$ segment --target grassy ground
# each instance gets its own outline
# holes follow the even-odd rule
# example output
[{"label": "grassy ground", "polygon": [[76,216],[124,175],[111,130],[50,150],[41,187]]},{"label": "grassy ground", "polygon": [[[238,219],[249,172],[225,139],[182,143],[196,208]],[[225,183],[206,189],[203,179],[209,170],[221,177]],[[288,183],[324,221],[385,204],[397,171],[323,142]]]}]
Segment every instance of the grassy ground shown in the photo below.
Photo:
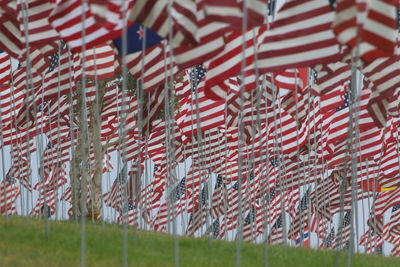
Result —
[{"label": "grassy ground", "polygon": [[[80,226],[72,223],[64,222],[50,222],[48,237],[46,238],[43,221],[21,218],[0,217],[0,266],[80,266]],[[208,242],[208,240],[187,238],[181,237],[179,241],[180,266],[235,266],[236,254],[236,243],[217,241]],[[136,239],[134,232],[130,229],[129,236],[129,266],[173,266],[173,241],[170,236],[162,234],[142,231],[138,232]],[[122,242],[121,228],[114,225],[98,225],[88,224],[87,228],[86,257],[86,266],[121,266]],[[336,253],[331,251],[317,251],[309,249],[280,247],[269,247],[268,254],[269,266],[333,266]],[[242,248],[241,259],[242,266],[263,266],[264,250],[263,245],[243,244]],[[355,255],[352,260],[352,266],[400,266],[400,259],[361,255]],[[347,254],[340,254],[338,266],[346,266]]]}]

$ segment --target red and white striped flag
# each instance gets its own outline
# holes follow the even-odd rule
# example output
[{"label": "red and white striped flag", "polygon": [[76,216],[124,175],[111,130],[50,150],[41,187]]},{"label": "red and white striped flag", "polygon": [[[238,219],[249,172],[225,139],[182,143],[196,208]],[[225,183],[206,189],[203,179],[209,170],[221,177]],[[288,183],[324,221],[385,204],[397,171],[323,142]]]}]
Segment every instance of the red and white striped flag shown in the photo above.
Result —
[{"label": "red and white striped flag", "polygon": [[397,8],[398,2],[394,0],[368,0],[364,1],[352,0],[338,0],[336,7],[336,16],[332,26],[335,33],[339,41],[353,49],[358,48],[358,52],[361,58],[368,62],[381,57],[387,57],[394,54],[398,34],[397,23]]},{"label": "red and white striped flag", "polygon": [[10,58],[6,52],[1,52],[0,50],[0,86],[3,87],[3,84],[8,84],[11,76],[10,77],[11,71],[11,63]]},{"label": "red and white striped flag", "polygon": [[[53,29],[49,22],[49,16],[52,11],[57,5],[49,1],[37,0],[31,0],[26,2],[18,3],[17,7],[19,12],[18,15],[18,19],[20,23],[19,28],[21,36],[21,41],[25,44],[25,38],[27,39],[30,47],[40,46],[46,44],[51,43],[60,39],[59,35],[55,29]],[[25,18],[27,22],[27,29],[26,30],[24,22]],[[25,13],[27,17],[24,16]]]},{"label": "red and white striped flag", "polygon": [[383,216],[384,213],[390,208],[395,205],[396,205],[400,204],[400,188],[390,191],[380,192],[377,197],[375,201],[375,205],[373,206],[374,216]]},{"label": "red and white striped flag", "polygon": [[42,191],[33,209],[31,210],[30,215],[33,216],[49,216],[53,215],[56,211],[56,204],[58,201],[58,191],[56,190],[51,190],[49,191]]},{"label": "red and white striped flag", "polygon": [[[41,192],[54,190],[58,190],[62,186],[67,183],[67,174],[63,166],[59,167],[54,167],[49,174],[45,173],[44,174],[44,179],[43,179],[34,186],[33,189]],[[40,175],[41,171],[39,168],[38,172]]]},{"label": "red and white striped flag", "polygon": [[397,205],[393,206],[389,222],[384,226],[384,230],[382,235],[385,240],[386,241],[395,245],[400,244],[400,204],[395,204]]},{"label": "red and white striped flag", "polygon": [[340,58],[339,44],[331,28],[334,16],[333,12],[328,1],[310,0],[292,0],[286,2],[278,12],[269,29],[266,31],[264,39],[258,50],[258,66],[262,73],[281,70],[298,67],[304,67],[317,64],[321,64],[336,61]]},{"label": "red and white striped flag", "polygon": [[[148,92],[164,84],[165,80],[169,79],[172,72],[172,79],[177,74],[178,70],[176,66],[175,62],[171,55],[170,46],[164,41],[147,49],[143,51],[136,52],[128,55],[126,57],[127,66],[129,71],[135,79],[142,80],[144,90]],[[141,76],[143,71],[143,77]]]},{"label": "red and white striped flag", "polygon": [[85,56],[83,59],[83,53],[74,55],[74,78],[77,80],[82,77],[82,72],[83,66],[85,69],[85,77],[93,79],[101,79],[112,78],[115,74],[115,53],[113,48],[107,43],[103,43],[95,46],[85,51]]},{"label": "red and white striped flag", "polygon": [[240,0],[204,0],[204,7],[207,18],[208,19],[213,21],[226,23],[229,25],[227,29],[242,30],[243,18],[247,13],[247,19],[246,23],[249,28],[262,25],[264,22],[265,16],[267,13],[267,1],[257,0],[250,0],[246,1]]},{"label": "red and white striped flag", "polygon": [[365,248],[365,252],[369,254],[379,254],[377,253],[379,249],[383,244],[383,238],[379,235],[375,233],[372,229],[368,229],[360,238],[360,245],[364,246]]},{"label": "red and white striped flag", "polygon": [[[51,25],[58,33],[63,40],[65,40],[72,51],[77,52],[81,51],[84,44],[86,49],[90,48],[105,41],[118,37],[122,34],[121,28],[119,29],[116,28],[112,29],[107,28],[105,24],[98,22],[98,16],[94,15],[88,3],[81,4],[83,3],[78,0],[60,0],[52,11],[48,19]],[[85,20],[82,22],[82,12],[85,16]]]},{"label": "red and white striped flag", "polygon": [[0,214],[7,215],[15,215],[17,214],[16,205],[16,201],[20,194],[20,187],[18,181],[14,178],[10,176],[8,176],[2,180],[0,184]]},{"label": "red and white striped flag", "polygon": [[3,11],[0,15],[1,19],[0,28],[0,48],[7,52],[10,56],[14,58],[18,58],[22,54],[25,47],[21,36],[20,27],[21,23],[18,19],[18,14],[17,3],[14,1],[2,1],[2,11]]}]

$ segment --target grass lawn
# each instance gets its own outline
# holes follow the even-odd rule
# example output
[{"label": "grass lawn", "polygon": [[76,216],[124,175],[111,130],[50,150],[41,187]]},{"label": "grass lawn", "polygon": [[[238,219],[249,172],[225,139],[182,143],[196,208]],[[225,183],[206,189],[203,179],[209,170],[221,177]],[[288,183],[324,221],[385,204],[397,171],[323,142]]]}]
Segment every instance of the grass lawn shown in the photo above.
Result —
[{"label": "grass lawn", "polygon": [[[47,239],[45,234],[44,222],[40,220],[13,217],[0,217],[0,266],[80,266],[80,225],[68,222],[49,222],[49,233]],[[129,266],[174,266],[174,260],[173,239],[168,235],[158,233],[139,231],[135,239],[134,230],[130,229],[128,234]],[[180,266],[235,266],[236,254],[236,242],[213,241],[209,242],[205,239],[199,239],[179,237],[179,246]],[[88,222],[87,226],[86,259],[86,266],[121,266],[122,244],[122,234],[120,226],[110,225],[94,225]],[[269,266],[333,266],[336,255],[335,251],[318,251],[310,249],[270,246],[268,252]],[[263,245],[249,244],[242,244],[241,260],[242,266],[263,266],[264,250]],[[393,266],[400,267],[400,258],[393,258],[364,255],[354,255],[351,266]],[[340,253],[338,266],[346,266],[348,256],[344,253]]]}]

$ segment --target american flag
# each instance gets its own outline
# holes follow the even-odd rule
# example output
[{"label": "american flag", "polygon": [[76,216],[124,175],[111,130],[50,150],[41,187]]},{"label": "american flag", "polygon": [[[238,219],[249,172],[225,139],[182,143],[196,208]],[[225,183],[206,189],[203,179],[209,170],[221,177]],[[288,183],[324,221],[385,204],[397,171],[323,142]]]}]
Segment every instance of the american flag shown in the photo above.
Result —
[{"label": "american flag", "polygon": [[345,87],[349,85],[351,77],[351,69],[350,65],[342,62],[336,62],[338,63],[322,64],[317,65],[313,68],[315,69],[314,75],[315,73],[315,83],[312,87],[318,94],[325,95],[329,93],[333,90],[337,90],[339,88]]},{"label": "american flag", "polygon": [[[186,136],[190,140],[191,135],[196,138],[198,131],[203,132],[215,128],[219,126],[223,126],[225,122],[225,101],[215,101],[208,99],[205,93],[205,87],[201,85],[204,81],[203,79],[198,85],[199,79],[199,75],[201,75],[201,71],[197,72],[198,71],[192,72],[193,78],[192,83],[193,81],[192,88],[197,90],[192,90],[191,94],[185,97],[185,101],[182,107],[181,106],[181,111],[185,113],[185,116],[182,118],[181,127],[182,134]],[[200,129],[198,129],[198,119],[200,123]]]},{"label": "american flag", "polygon": [[296,122],[292,116],[283,109],[280,109],[276,116],[276,120],[273,124],[269,126],[268,132],[269,134],[268,139],[279,144],[276,148],[275,146],[273,150],[277,150],[284,154],[290,154],[294,153],[302,148],[306,144],[307,138],[307,129],[306,124],[300,125]]},{"label": "american flag", "polygon": [[400,242],[400,235],[398,234],[400,229],[400,223],[399,225],[400,217],[400,204],[397,204],[393,206],[389,222],[384,226],[384,230],[382,235],[385,240],[386,241],[393,244],[399,244]]},{"label": "american flag", "polygon": [[[44,82],[43,86],[44,90],[37,90],[35,93],[35,101],[38,106],[42,101],[48,101],[54,98],[56,99],[61,96],[67,94],[71,93],[75,88],[75,84],[71,76],[73,73],[73,62],[72,55],[66,47],[63,47],[59,55],[54,54],[51,58],[51,64],[48,71],[44,74]],[[59,64],[55,63],[59,60]]]},{"label": "american flag", "polygon": [[190,73],[189,71],[190,81],[192,86],[192,90],[196,90],[201,82],[205,76],[207,72],[207,71],[203,66],[199,65],[192,68],[191,69]]},{"label": "american flag", "polygon": [[[170,47],[164,40],[158,44],[146,49],[146,50],[133,53],[126,56],[126,60],[128,69],[131,75],[136,79],[143,83],[143,88],[147,93],[159,87],[164,85],[165,81],[169,79],[171,72],[174,77],[178,73],[178,69],[171,55]],[[141,76],[143,71],[143,77]]]},{"label": "american flag", "polygon": [[386,124],[387,117],[387,113],[388,97],[399,87],[400,83],[396,78],[400,73],[400,70],[396,67],[400,56],[398,50],[396,54],[389,57],[380,58],[373,61],[369,64],[362,68],[362,72],[365,76],[368,82],[370,82],[372,87],[372,91],[368,105],[368,109],[377,126],[381,128]]},{"label": "american flag", "polygon": [[374,212],[375,216],[383,216],[384,213],[390,208],[395,205],[396,205],[400,204],[400,197],[399,199],[400,193],[400,188],[396,188],[396,189],[391,191],[379,192],[377,197],[375,200],[374,208]]},{"label": "american flag", "polygon": [[31,165],[30,161],[28,161],[29,155],[36,151],[35,143],[33,138],[30,138],[28,142],[27,137],[23,135],[19,138],[15,138],[15,143],[11,147],[11,153],[10,153],[12,165],[7,174],[11,176],[19,180],[19,181],[26,189],[31,190]]},{"label": "american flag", "polygon": [[121,212],[123,207],[125,193],[128,194],[127,192],[124,192],[124,190],[128,190],[128,184],[126,180],[124,175],[125,175],[127,170],[127,166],[125,164],[122,169],[120,171],[117,177],[114,181],[109,191],[103,195],[104,204],[115,209],[119,212]]},{"label": "american flag", "polygon": [[51,217],[56,211],[56,204],[58,201],[58,190],[51,189],[50,191],[44,190],[41,192],[39,197],[30,213],[31,216],[46,216]]},{"label": "american flag", "polygon": [[337,143],[341,141],[345,140],[348,135],[349,131],[349,106],[351,103],[351,88],[344,94],[344,99],[341,105],[336,108],[335,112],[327,113],[323,115],[322,128],[324,132],[322,137],[325,147],[333,147]]},{"label": "american flag", "polygon": [[253,47],[259,45],[263,39],[264,35],[266,31],[265,27],[256,27],[253,33],[253,29],[247,30],[244,36],[246,47],[242,55],[242,33],[240,32],[232,32],[225,37],[226,44],[222,52],[211,60],[209,65],[205,83],[205,91],[207,97],[216,100],[224,99],[227,93],[228,89],[223,85],[224,81],[228,80],[229,78],[237,76],[241,74],[242,60],[242,56],[244,54],[246,71],[249,67],[251,73],[255,56]]},{"label": "american flag", "polygon": [[308,68],[294,68],[292,69],[287,69],[283,71],[278,72],[274,74],[274,85],[278,88],[279,88],[281,94],[288,91],[303,92],[303,88],[305,88],[308,83]]},{"label": "american flag", "polygon": [[262,212],[260,212],[260,214],[269,215],[264,219],[266,219],[266,223],[271,223],[275,221],[282,213],[282,208],[281,203],[286,201],[287,201],[289,195],[291,195],[291,191],[285,192],[278,192],[274,186],[265,196],[265,202],[261,201],[261,208]]},{"label": "american flag", "polygon": [[58,50],[57,52],[56,52],[52,55],[50,56],[48,72],[51,72],[58,66],[60,57],[59,54]]},{"label": "american flag", "polygon": [[336,228],[332,227],[329,233],[323,241],[320,246],[320,248],[331,248],[333,247],[333,243],[335,238],[335,229]]},{"label": "american flag", "polygon": [[19,21],[23,21],[25,16],[23,10],[25,9],[27,16],[25,19],[27,19],[27,29],[25,29],[23,25],[19,26],[22,41],[25,36],[25,31],[27,31],[27,36],[30,47],[38,46],[56,41],[60,39],[59,33],[54,29],[53,29],[49,23],[48,18],[54,7],[52,3],[40,0],[31,0],[25,4],[19,3],[17,7],[19,10],[18,17]]},{"label": "american flag", "polygon": [[193,163],[190,168],[186,175],[187,179],[187,185],[186,187],[189,192],[193,192],[197,190],[198,190],[199,186],[209,179],[210,175],[208,171],[200,167],[199,164]]},{"label": "american flag", "polygon": [[[222,239],[224,238],[226,233],[226,229],[224,221],[224,219],[220,219],[218,218],[213,221],[213,222],[204,234],[203,236],[212,236],[212,238],[217,239]],[[222,220],[222,224],[221,222]]]},{"label": "american flag", "polygon": [[139,223],[138,213],[136,208],[133,203],[132,198],[131,200],[130,198],[126,200],[121,211],[121,213],[117,220],[118,223],[123,224],[125,223],[130,226],[138,227]]},{"label": "american flag", "polygon": [[246,24],[249,28],[258,26],[263,24],[265,15],[267,11],[267,5],[266,1],[256,0],[249,0],[245,5],[244,1],[240,1],[232,0],[228,1],[220,0],[205,0],[204,3],[205,12],[208,19],[214,21],[228,24],[227,30],[241,30],[242,28],[243,19],[245,6],[246,4],[247,18]]},{"label": "american flag", "polygon": [[21,24],[18,17],[19,11],[15,2],[11,1],[3,2],[2,10],[7,10],[7,12],[3,11],[1,15],[2,19],[0,34],[0,44],[1,48],[7,52],[10,56],[14,58],[18,58],[23,52],[25,45],[22,41],[22,34],[20,30]]},{"label": "american flag", "polygon": [[[395,245],[392,250],[391,252],[391,256],[395,257],[399,257],[400,255],[400,247],[399,245]],[[380,250],[382,251],[382,246]],[[381,252],[380,254],[382,254]]]},{"label": "american flag", "polygon": [[105,79],[114,77],[115,73],[115,53],[113,48],[107,43],[103,43],[86,50],[83,58],[83,53],[75,55],[74,62],[74,78],[78,81],[82,76],[82,72],[84,67],[85,73],[85,77],[93,79]]},{"label": "american flag", "polygon": [[379,252],[382,248],[383,242],[383,238],[379,235],[375,233],[373,229],[368,229],[360,238],[360,245],[361,245],[365,247],[365,252],[369,254],[380,254]]},{"label": "american flag", "polygon": [[211,201],[210,214],[212,218],[217,218],[224,215],[225,213],[227,199],[226,198],[226,190],[224,181],[222,175],[218,175],[217,178],[213,194],[212,193]]},{"label": "american flag", "polygon": [[76,139],[72,138],[68,134],[68,137],[58,140],[54,143],[50,143],[51,145],[47,147],[43,152],[41,166],[43,168],[45,175],[49,175],[52,170],[55,166],[61,166],[65,163],[70,162],[70,148],[76,143]]},{"label": "american flag", "polygon": [[283,244],[284,240],[283,233],[284,229],[283,228],[283,219],[282,215],[280,215],[272,226],[269,233],[268,240],[269,243],[275,245]]},{"label": "american flag", "polygon": [[[51,24],[52,28],[56,30],[61,38],[66,41],[67,45],[75,52],[80,52],[83,47],[83,42],[85,42],[85,48],[90,48],[107,40],[120,36],[122,33],[122,24],[116,26],[111,29],[104,27],[104,21],[99,21],[99,18],[92,11],[88,3],[83,4],[78,0],[62,0],[54,7],[49,15],[48,20]],[[83,11],[85,14],[85,20],[81,21],[81,15]],[[85,38],[83,38],[83,32],[85,32]]]},{"label": "american flag", "polygon": [[[358,49],[357,51],[362,59],[368,62],[378,58],[391,56],[394,52],[397,40],[397,3],[394,1],[388,1],[378,0],[361,4],[354,0],[344,0],[337,3],[334,22],[332,26],[335,33],[339,41],[353,49]],[[360,17],[365,18],[361,21]]]},{"label": "american flag", "polygon": [[16,201],[20,194],[20,189],[18,181],[14,178],[8,175],[0,182],[0,214],[7,215],[15,215],[17,214],[16,205]]},{"label": "american flag", "polygon": [[[58,190],[62,186],[67,183],[67,174],[65,170],[65,166],[57,166],[55,165],[52,170],[48,174],[44,172],[44,178],[33,187],[33,189],[41,192],[54,190]],[[39,167],[39,169],[39,174],[41,171]]]},{"label": "american flag", "polygon": [[[228,24],[215,22],[208,19],[205,13],[203,3],[199,2],[196,6],[196,14],[192,17],[197,19],[197,24],[196,26],[198,29],[195,36],[197,40],[191,45],[184,44],[174,47],[174,53],[177,64],[180,69],[188,68],[206,62],[219,54],[225,48],[225,39],[223,34]],[[187,8],[182,17],[188,16],[192,12],[192,8]],[[187,1],[180,1],[180,3],[186,3],[191,6],[191,3]],[[184,25],[188,26],[189,24]]]},{"label": "american flag", "polygon": [[328,2],[315,0],[310,1],[294,0],[285,3],[276,14],[275,19],[266,33],[263,41],[258,50],[258,56],[259,60],[258,64],[260,71],[265,72],[324,63],[334,61],[339,58],[339,44],[331,28],[333,17],[332,11]]},{"label": "american flag", "polygon": [[244,220],[242,237],[243,235],[243,241],[248,242],[255,241],[259,234],[263,233],[264,229],[265,223],[263,216],[260,216],[260,212],[255,206],[251,206],[251,207],[247,215]]},{"label": "american flag", "polygon": [[349,245],[350,241],[350,231],[352,220],[352,216],[351,211],[348,211],[343,218],[339,227],[338,230],[336,237],[333,242],[333,246],[334,248],[338,248],[347,249]]},{"label": "american flag", "polygon": [[298,233],[295,239],[295,245],[298,246],[309,247],[310,235],[310,233],[309,232],[305,232],[301,231],[302,232]]},{"label": "american flag", "polygon": [[201,191],[201,193],[199,197],[198,204],[194,210],[195,211],[191,212],[190,217],[186,231],[186,235],[193,236],[196,231],[202,227],[205,223],[207,218],[208,200],[209,196],[208,189],[208,185],[206,184]]},{"label": "american flag", "polygon": [[[246,199],[246,191],[247,185],[246,180],[242,178],[242,181],[238,181],[230,188],[227,191],[228,207],[225,215],[228,221],[233,221],[232,226],[234,224],[236,228],[236,223],[238,219],[238,216],[242,216],[244,215],[244,211],[248,210],[250,208],[250,204]],[[243,213],[239,215],[239,209],[240,207]],[[239,198],[241,198],[241,203],[239,202]],[[238,206],[241,205],[241,207]]]},{"label": "american flag", "polygon": [[171,45],[186,45],[189,43],[195,43],[196,41],[195,35],[197,31],[197,5],[191,2],[183,1],[178,1],[172,5],[172,27],[168,27],[168,17],[169,12],[168,7],[168,2],[164,1],[150,0],[137,0],[132,7],[133,11],[131,11],[127,20],[142,24],[158,33],[160,36],[166,39],[172,34],[172,40]]},{"label": "american flag", "polygon": [[299,204],[298,203],[297,211],[295,217],[294,217],[289,229],[288,234],[289,237],[295,240],[297,235],[301,235],[305,229],[309,229],[310,224],[309,218],[311,218],[309,209],[310,207],[310,192],[311,188],[308,188],[307,190],[302,197]]},{"label": "american flag", "polygon": [[390,144],[389,144],[381,155],[377,154],[381,159],[380,160],[381,163],[380,170],[384,176],[388,177],[392,177],[397,175],[400,171],[398,153],[399,153],[397,144],[396,143],[392,143]]},{"label": "american flag", "polygon": [[180,181],[171,191],[169,195],[159,209],[153,223],[154,229],[159,231],[166,230],[166,223],[170,222],[176,218],[180,214],[184,211],[186,203],[186,177],[183,177]]},{"label": "american flag", "polygon": [[6,52],[0,50],[0,86],[9,82],[10,78],[11,68],[11,63],[10,58]]}]

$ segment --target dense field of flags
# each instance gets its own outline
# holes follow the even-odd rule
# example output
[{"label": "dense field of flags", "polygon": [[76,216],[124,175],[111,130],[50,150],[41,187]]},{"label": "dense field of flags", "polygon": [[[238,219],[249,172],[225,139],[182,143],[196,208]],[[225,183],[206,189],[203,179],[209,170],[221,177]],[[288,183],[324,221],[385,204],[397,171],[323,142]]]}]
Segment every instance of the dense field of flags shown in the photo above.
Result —
[{"label": "dense field of flags", "polygon": [[[382,247],[388,245],[390,255],[400,256],[400,171],[399,136],[400,114],[400,44],[398,27],[400,0],[146,0],[111,1],[89,0],[0,0],[0,139],[1,149],[0,214],[48,217],[58,220],[59,208],[66,206],[65,216],[72,219],[83,215],[94,220],[106,220],[105,207],[112,208],[116,215],[112,221],[144,229],[172,233],[174,226],[184,235],[273,244],[308,245],[313,236],[312,247],[350,249],[362,247],[366,253],[382,254]],[[106,186],[105,177],[111,172],[114,176]],[[37,171],[32,169],[32,161],[37,161]]]}]

